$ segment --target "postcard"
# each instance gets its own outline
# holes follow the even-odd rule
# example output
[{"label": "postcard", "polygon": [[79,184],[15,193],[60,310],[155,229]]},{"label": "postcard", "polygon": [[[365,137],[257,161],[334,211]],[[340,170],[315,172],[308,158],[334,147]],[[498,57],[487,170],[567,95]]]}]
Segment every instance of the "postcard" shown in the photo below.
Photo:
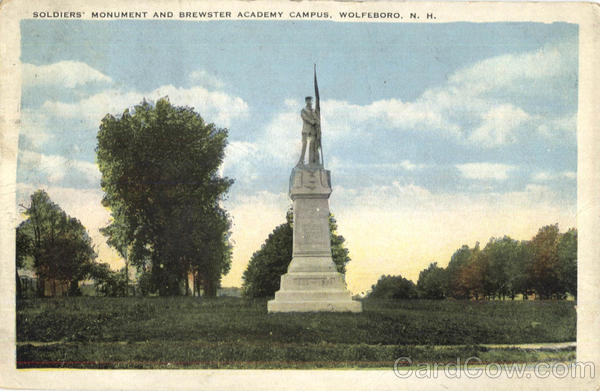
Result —
[{"label": "postcard", "polygon": [[266,2],[150,1],[117,2],[17,1],[0,2],[0,112],[3,212],[1,287],[2,387],[13,389],[271,389],[382,388],[598,389],[600,303],[597,231],[600,227],[598,164],[598,6],[585,3]]}]

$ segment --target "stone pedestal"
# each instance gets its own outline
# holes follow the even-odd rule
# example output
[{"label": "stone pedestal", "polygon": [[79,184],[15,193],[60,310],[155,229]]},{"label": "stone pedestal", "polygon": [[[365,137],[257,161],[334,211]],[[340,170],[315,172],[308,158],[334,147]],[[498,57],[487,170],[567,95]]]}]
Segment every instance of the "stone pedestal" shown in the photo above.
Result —
[{"label": "stone pedestal", "polygon": [[348,311],[355,312],[362,311],[361,302],[351,300],[351,293],[347,290],[343,275],[336,271],[331,252],[328,217],[329,213],[328,199],[331,193],[330,172],[319,165],[295,167],[291,173],[289,194],[293,202],[293,257],[286,274],[281,277],[280,291],[276,292],[274,300],[268,301],[268,312]]}]

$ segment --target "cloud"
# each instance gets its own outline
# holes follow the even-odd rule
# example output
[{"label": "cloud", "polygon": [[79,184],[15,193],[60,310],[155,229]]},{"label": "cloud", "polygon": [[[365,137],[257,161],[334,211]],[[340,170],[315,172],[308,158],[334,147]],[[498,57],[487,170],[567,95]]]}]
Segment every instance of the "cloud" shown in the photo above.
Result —
[{"label": "cloud", "polygon": [[494,107],[482,115],[482,124],[470,134],[469,140],[475,143],[479,143],[489,147],[510,143],[514,143],[518,136],[516,132],[521,125],[531,117],[521,109],[509,104],[504,104],[499,106]]},{"label": "cloud", "polygon": [[460,172],[462,176],[468,179],[485,180],[506,180],[508,177],[508,172],[516,167],[510,165],[495,163],[479,162],[481,163],[469,163],[456,165],[456,167]]},{"label": "cloud", "polygon": [[348,161],[342,161],[339,157],[334,156],[329,160],[328,165],[329,169],[333,170],[348,169],[355,169],[366,168],[396,172],[400,170],[410,171],[414,171],[419,169],[423,169],[427,165],[414,163],[409,160],[403,160],[399,162],[387,163],[360,163]]},{"label": "cloud", "polygon": [[300,117],[301,104],[293,99],[287,99],[283,110],[274,115],[272,119],[266,126],[263,134],[258,136],[256,142],[257,148],[277,163],[288,166],[293,166],[300,155],[301,143],[301,135],[302,123]]},{"label": "cloud", "polygon": [[323,120],[324,125],[334,139],[343,137],[362,129],[363,133],[377,132],[379,126],[406,130],[418,128],[427,129],[445,129],[451,132],[459,130],[457,126],[447,121],[438,111],[433,109],[430,101],[423,99],[419,99],[414,102],[403,102],[397,99],[389,99],[375,101],[366,105],[356,105],[343,101],[327,100],[322,103],[322,111],[328,114]]},{"label": "cloud", "polygon": [[425,166],[422,164],[415,164],[411,162],[408,160],[404,160],[400,162],[400,166],[406,170],[411,171],[422,168]]},{"label": "cloud", "polygon": [[536,182],[546,182],[556,180],[573,180],[577,178],[577,174],[573,171],[553,172],[541,171],[543,172],[538,172],[532,175],[532,180]]},{"label": "cloud", "polygon": [[575,43],[561,43],[557,45],[545,46],[535,51],[515,54],[507,54],[498,56],[480,61],[451,75],[449,79],[451,84],[466,86],[475,93],[481,93],[500,88],[513,87],[518,82],[529,80],[538,80],[549,79],[570,71],[569,56],[564,56]]},{"label": "cloud", "polygon": [[256,179],[260,171],[260,167],[258,167],[261,157],[261,152],[256,143],[240,141],[232,141],[227,146],[225,150],[225,157],[223,163],[220,168],[221,175],[228,175],[235,174],[236,182],[249,183]]},{"label": "cloud", "polygon": [[577,114],[573,112],[573,114],[543,121],[540,119],[537,130],[540,134],[549,139],[564,141],[576,141],[577,118]]},{"label": "cloud", "polygon": [[186,105],[195,108],[203,117],[208,122],[213,122],[218,126],[230,126],[233,120],[243,118],[248,115],[248,104],[241,98],[229,95],[223,92],[215,91],[209,91],[202,87],[178,88],[169,85],[157,89],[148,94],[150,99],[157,99],[163,96],[169,96],[170,101],[176,105]]},{"label": "cloud", "polygon": [[21,180],[24,180],[31,184],[41,184],[45,183],[55,185],[67,183],[74,187],[80,187],[99,188],[100,180],[101,175],[99,171],[98,166],[94,163],[69,158],[64,156],[52,154],[44,154],[27,150],[20,150],[18,157],[18,169]]},{"label": "cloud", "polygon": [[82,62],[72,61],[62,61],[53,64],[36,66],[28,63],[24,63],[22,68],[23,84],[27,88],[31,87],[48,86],[59,86],[68,88],[72,88],[91,83],[108,84],[112,82],[111,78],[99,71]]},{"label": "cloud", "polygon": [[202,87],[178,88],[171,85],[166,85],[146,93],[130,91],[124,91],[113,89],[105,90],[74,103],[70,103],[58,101],[45,101],[41,108],[56,117],[77,118],[83,118],[90,127],[97,127],[103,117],[108,113],[116,115],[121,113],[127,108],[139,103],[145,98],[149,100],[157,100],[163,97],[168,96],[171,103],[178,106],[189,106],[195,108],[207,122],[213,122],[218,126],[229,127],[232,121],[247,116],[248,112],[248,104],[240,98],[231,96],[223,92],[215,91],[209,91]]},{"label": "cloud", "polygon": [[204,70],[198,70],[191,72],[189,76],[189,80],[193,83],[205,87],[214,89],[218,89],[224,87],[225,83],[217,77],[215,75],[211,74]]},{"label": "cloud", "polygon": [[21,119],[19,136],[22,137],[22,143],[30,149],[39,149],[55,136],[48,130],[48,116],[44,111],[25,108],[21,112]]}]

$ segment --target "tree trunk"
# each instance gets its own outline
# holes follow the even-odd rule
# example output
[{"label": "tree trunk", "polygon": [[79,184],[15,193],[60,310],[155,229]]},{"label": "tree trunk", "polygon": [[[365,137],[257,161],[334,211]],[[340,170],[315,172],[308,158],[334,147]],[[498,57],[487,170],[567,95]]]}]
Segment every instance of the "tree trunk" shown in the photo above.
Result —
[{"label": "tree trunk", "polygon": [[185,296],[189,296],[189,272],[185,277]]},{"label": "tree trunk", "polygon": [[129,279],[128,266],[128,262],[126,259],[125,264],[125,296],[129,296]]},{"label": "tree trunk", "polygon": [[16,276],[16,287],[17,293],[16,291],[17,297],[17,299],[21,299],[23,296],[22,290],[22,286],[20,278],[18,274],[18,272],[15,268]]},{"label": "tree trunk", "polygon": [[44,297],[45,291],[45,286],[44,279],[38,276],[37,279],[36,284],[36,288],[37,292],[36,292],[38,297]]},{"label": "tree trunk", "polygon": [[193,284],[192,288],[193,292],[192,296],[199,296],[199,290],[198,277],[198,273],[194,271],[193,274]]},{"label": "tree trunk", "polygon": [[67,296],[79,296],[80,292],[79,291],[79,285],[77,280],[71,280],[69,284],[69,287],[67,292]]},{"label": "tree trunk", "polygon": [[213,298],[216,297],[217,289],[216,285],[212,279],[207,278],[203,280],[204,295],[205,297],[209,297]]}]

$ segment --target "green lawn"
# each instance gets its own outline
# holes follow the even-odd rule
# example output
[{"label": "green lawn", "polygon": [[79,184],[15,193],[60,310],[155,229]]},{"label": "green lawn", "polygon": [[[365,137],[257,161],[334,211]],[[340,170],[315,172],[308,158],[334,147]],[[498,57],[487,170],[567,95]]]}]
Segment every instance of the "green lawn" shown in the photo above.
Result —
[{"label": "green lawn", "polygon": [[265,301],[248,301],[233,298],[205,299],[190,297],[158,298],[116,298],[82,297],[78,298],[33,299],[20,302],[17,314],[17,367],[154,368],[287,368],[344,367],[390,367],[396,358],[405,356],[421,362],[456,362],[457,358],[479,357],[483,360],[506,361],[568,360],[575,358],[573,349],[546,351],[522,349],[489,349],[480,344],[512,344],[574,341],[576,329],[574,301],[502,301],[484,302],[454,301],[363,301],[364,312],[359,314],[338,313],[267,314]]}]

